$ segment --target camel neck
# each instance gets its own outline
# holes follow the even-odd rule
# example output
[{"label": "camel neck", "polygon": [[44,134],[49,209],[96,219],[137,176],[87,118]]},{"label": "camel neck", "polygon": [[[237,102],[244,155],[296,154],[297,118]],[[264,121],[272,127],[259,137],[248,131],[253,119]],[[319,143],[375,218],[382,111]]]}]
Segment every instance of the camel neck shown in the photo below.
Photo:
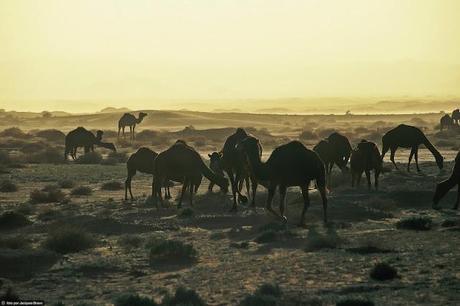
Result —
[{"label": "camel neck", "polygon": [[435,156],[436,156],[440,155],[439,151],[435,148],[429,140],[425,137],[424,142],[423,142],[426,148]]},{"label": "camel neck", "polygon": [[266,163],[262,162],[261,157],[257,154],[252,154],[252,156],[249,156],[249,160],[254,171],[255,176],[260,180],[264,181],[269,179],[269,176],[267,167]]}]

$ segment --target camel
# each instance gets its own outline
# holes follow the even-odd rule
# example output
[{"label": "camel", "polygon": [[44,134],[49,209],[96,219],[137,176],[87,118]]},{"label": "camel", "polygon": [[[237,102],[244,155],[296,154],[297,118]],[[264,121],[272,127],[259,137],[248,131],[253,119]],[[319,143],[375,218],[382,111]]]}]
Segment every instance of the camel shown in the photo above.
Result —
[{"label": "camel", "polygon": [[[244,139],[249,136],[243,128],[238,128],[235,133],[228,137],[225,142],[222,151],[222,157],[221,162],[222,168],[228,175],[232,189],[233,201],[233,205],[231,211],[237,211],[237,199],[236,194],[238,194],[238,201],[243,202],[247,202],[247,197],[241,194],[239,186],[240,183],[244,178],[249,177],[252,185],[252,199],[251,203],[252,207],[255,207],[255,197],[258,183],[254,174],[249,167],[248,162],[244,155],[237,149],[237,145]],[[259,154],[261,154],[260,150]],[[247,187],[249,189],[248,184]]]},{"label": "camel", "polygon": [[[222,176],[225,176],[224,172],[222,168],[222,160],[221,162],[222,157],[222,153],[220,152],[211,152],[213,153],[207,155],[210,159],[210,169],[216,173]],[[241,179],[237,184],[238,186],[238,190],[241,192],[244,183],[246,182],[246,187],[248,195],[251,192],[249,191],[250,177],[248,176],[246,177]],[[215,184],[211,182],[210,183],[208,187],[208,191],[212,192],[213,188]]]},{"label": "camel", "polygon": [[382,161],[380,157],[380,153],[378,148],[375,143],[363,140],[358,144],[357,149],[353,150],[350,159],[350,165],[352,177],[352,188],[355,184],[359,187],[361,177],[363,172],[365,172],[368,184],[368,188],[370,191],[371,187],[370,171],[374,170],[375,189],[378,189],[378,178],[380,174],[382,167]]},{"label": "camel", "polygon": [[418,147],[422,144],[432,153],[435,158],[438,168],[443,169],[443,161],[444,159],[437,149],[435,148],[419,128],[412,126],[401,124],[386,133],[382,138],[382,154],[381,159],[383,159],[387,151],[391,150],[390,159],[397,170],[398,168],[394,160],[395,154],[398,147],[411,148],[407,169],[408,173],[410,170],[410,165],[413,155],[415,159],[417,171],[420,171],[418,163]]},{"label": "camel", "polygon": [[454,120],[447,114],[442,117],[441,116],[440,123],[440,129],[442,132],[444,128],[449,129],[453,128],[454,124]]},{"label": "camel", "polygon": [[144,117],[148,115],[146,114],[148,113],[140,112],[137,119],[134,115],[133,115],[129,113],[125,113],[119,120],[118,125],[118,139],[120,136],[120,132],[122,129],[123,137],[125,137],[125,127],[129,125],[130,131],[130,139],[134,139],[135,137],[135,129],[136,125],[141,123]]},{"label": "camel", "polygon": [[67,134],[65,138],[65,150],[64,157],[67,161],[67,157],[70,153],[72,159],[76,159],[76,154],[78,147],[84,147],[85,154],[91,151],[94,151],[94,145],[106,148],[116,152],[116,149],[113,143],[108,143],[102,142],[103,131],[98,130],[96,136],[91,132],[82,127],[78,127]]},{"label": "camel", "polygon": [[459,109],[455,109],[452,113],[452,116],[451,117],[455,125],[458,125],[460,120],[460,111]]},{"label": "camel", "polygon": [[[128,189],[130,194],[131,200],[134,198],[132,193],[131,186],[132,177],[136,174],[137,171],[144,173],[153,175],[154,165],[154,160],[157,156],[159,154],[149,149],[150,148],[141,147],[134,153],[130,156],[127,162],[127,178],[125,182],[125,200],[127,200],[127,195]],[[165,198],[171,198],[169,186],[171,185],[168,181],[164,187],[165,191]]]},{"label": "camel", "polygon": [[[260,152],[261,145],[255,137],[250,136],[242,141],[240,145],[247,156],[249,163],[255,174],[257,179],[261,181],[267,181],[268,185],[268,195],[266,205],[266,209],[287,223],[287,219],[284,214],[286,193],[287,187],[294,186],[300,186],[304,201],[304,206],[301,215],[300,222],[300,226],[304,226],[305,222],[305,214],[309,206],[309,200],[308,187],[311,180],[316,180],[317,185],[322,199],[323,207],[323,214],[324,222],[327,223],[327,208],[326,185],[325,179],[326,177],[324,165],[317,153],[306,148],[303,144],[298,141],[292,141],[276,148],[272,153],[266,162],[262,162]],[[275,213],[272,207],[272,201],[277,188],[279,188],[280,198],[280,214]]]},{"label": "camel", "polygon": [[446,180],[437,184],[434,195],[433,200],[433,208],[438,210],[438,204],[441,199],[446,195],[448,191],[456,185],[458,186],[457,197],[456,201],[452,209],[458,209],[460,200],[460,151],[456,156],[455,160],[455,164],[450,177]]},{"label": "camel", "polygon": [[320,157],[326,168],[328,187],[331,182],[331,175],[334,164],[338,166],[342,171],[346,171],[346,166],[350,157],[352,149],[351,145],[348,139],[344,136],[336,132],[334,132],[326,139],[320,141],[313,149]]},{"label": "camel", "polygon": [[228,182],[226,178],[215,173],[207,167],[198,152],[182,141],[178,141],[166,150],[158,154],[154,164],[154,179],[152,185],[152,195],[158,204],[158,196],[162,204],[163,200],[160,191],[160,187],[168,180],[170,180],[183,183],[182,192],[177,207],[181,208],[182,198],[188,186],[190,194],[190,203],[193,207],[193,195],[197,190],[203,175],[212,182],[218,185],[225,194],[228,189]]}]

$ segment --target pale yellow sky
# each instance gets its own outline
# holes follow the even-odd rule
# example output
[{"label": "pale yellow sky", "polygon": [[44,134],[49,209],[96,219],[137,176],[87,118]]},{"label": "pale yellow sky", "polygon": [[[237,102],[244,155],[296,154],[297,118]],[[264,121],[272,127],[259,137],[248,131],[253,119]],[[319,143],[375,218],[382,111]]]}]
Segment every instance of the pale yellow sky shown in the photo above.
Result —
[{"label": "pale yellow sky", "polygon": [[57,106],[48,101],[58,99],[88,99],[99,102],[105,107],[110,100],[126,100],[123,105],[136,108],[155,108],[149,101],[163,101],[171,99],[232,99],[333,96],[456,96],[460,96],[460,1],[452,0],[307,0],[303,1],[287,0],[156,0],[1,0],[0,5],[0,108],[22,108],[34,110]]}]

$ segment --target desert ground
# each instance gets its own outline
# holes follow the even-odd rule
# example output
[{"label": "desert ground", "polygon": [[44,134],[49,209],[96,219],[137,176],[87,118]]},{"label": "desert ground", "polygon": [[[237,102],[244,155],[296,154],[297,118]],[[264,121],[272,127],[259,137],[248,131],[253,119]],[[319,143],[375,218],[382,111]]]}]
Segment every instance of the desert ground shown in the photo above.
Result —
[{"label": "desert ground", "polygon": [[[400,115],[270,115],[147,110],[148,115],[137,128],[136,140],[117,139],[116,128],[120,113],[100,113],[85,115],[53,114],[50,118],[34,113],[0,113],[0,295],[10,288],[20,299],[44,299],[48,305],[122,305],[119,296],[139,295],[169,306],[163,297],[182,287],[193,290],[209,305],[380,305],[458,305],[460,301],[460,213],[452,209],[458,191],[453,190],[443,199],[438,211],[431,208],[434,185],[448,177],[453,166],[453,160],[460,147],[460,130],[438,131],[440,113]],[[415,164],[409,173],[405,168],[409,152],[398,149],[397,160],[400,170],[396,170],[386,156],[379,190],[367,190],[364,176],[360,188],[351,188],[351,176],[335,167],[329,192],[328,223],[322,224],[322,206],[316,190],[311,186],[311,205],[307,213],[306,228],[297,227],[303,203],[299,188],[290,188],[286,199],[288,222],[285,226],[264,210],[267,193],[264,187],[258,187],[255,210],[243,203],[236,214],[229,212],[232,203],[231,194],[222,194],[216,186],[213,192],[208,192],[208,181],[203,180],[191,208],[187,196],[181,209],[175,207],[180,185],[172,187],[173,198],[157,209],[150,199],[152,176],[138,173],[132,181],[135,200],[124,200],[124,181],[126,177],[126,158],[143,145],[160,152],[179,139],[183,139],[198,150],[207,163],[209,152],[221,150],[226,137],[242,126],[261,140],[265,159],[276,146],[294,139],[300,140],[310,149],[321,139],[336,130],[348,136],[353,146],[363,139],[376,142],[381,150],[381,135],[402,122],[421,128],[445,158],[444,169],[438,169],[430,152],[422,147],[420,151],[420,173],[415,172]],[[116,144],[117,154],[97,148],[97,153],[71,161],[63,162],[64,134],[77,126],[104,130],[103,140]],[[166,241],[179,242],[179,257],[155,257]],[[390,275],[386,281],[371,276],[374,266],[385,262]],[[264,284],[278,285],[282,293],[263,297],[257,289]],[[271,304],[251,304],[251,296],[254,300],[267,298]],[[279,206],[275,196],[274,207]]]}]

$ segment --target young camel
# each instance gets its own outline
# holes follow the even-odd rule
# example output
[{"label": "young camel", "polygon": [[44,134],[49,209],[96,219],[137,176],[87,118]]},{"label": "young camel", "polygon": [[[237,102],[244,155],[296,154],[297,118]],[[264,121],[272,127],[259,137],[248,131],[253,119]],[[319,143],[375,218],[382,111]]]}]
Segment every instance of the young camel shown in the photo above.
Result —
[{"label": "young camel", "polygon": [[[158,154],[150,149],[142,147],[130,156],[127,162],[127,178],[125,182],[125,200],[128,199],[127,195],[128,189],[130,194],[131,200],[134,198],[132,193],[131,186],[131,182],[133,177],[136,173],[138,171],[142,173],[151,174],[153,175],[154,165],[154,160]],[[164,187],[165,191],[165,198],[169,199],[171,197],[169,188],[171,184],[167,183]]]},{"label": "young camel", "polygon": [[[222,153],[220,152],[213,152],[210,154],[208,154],[209,159],[210,157],[210,162],[209,166],[212,171],[222,176],[225,176],[224,172],[222,168]],[[241,192],[244,183],[246,182],[247,195],[248,194],[250,193],[249,189],[250,179],[249,177],[245,177],[237,183],[238,187],[238,190]],[[211,193],[215,184],[211,181],[208,188],[208,189]]]},{"label": "young camel", "polygon": [[168,149],[160,153],[155,160],[154,165],[154,179],[152,185],[152,195],[156,204],[159,197],[161,204],[163,201],[160,190],[161,186],[168,180],[170,180],[183,183],[182,191],[177,208],[181,208],[182,198],[188,186],[189,188],[191,205],[193,205],[193,195],[196,191],[200,183],[203,175],[212,182],[216,183],[220,187],[223,192],[227,192],[228,188],[228,182],[226,178],[216,174],[207,167],[198,152],[186,144],[182,141],[178,141]]},{"label": "young camel", "polygon": [[455,109],[452,113],[452,116],[451,117],[455,125],[458,125],[460,120],[460,111],[459,109]]},{"label": "young camel", "polygon": [[444,128],[448,129],[446,130],[453,128],[454,124],[454,122],[452,118],[447,114],[442,117],[441,116],[440,123],[440,131],[443,131]]},{"label": "young camel", "polygon": [[[308,188],[310,181],[315,180],[322,199],[323,207],[323,214],[324,222],[327,223],[327,204],[325,174],[325,168],[323,163],[317,154],[313,151],[308,149],[301,143],[297,141],[292,141],[275,149],[266,162],[262,162],[259,152],[261,147],[258,139],[250,136],[243,140],[240,145],[246,154],[257,179],[268,182],[268,196],[266,205],[266,209],[286,222],[288,218],[284,215],[285,203],[285,199],[287,187],[294,186],[300,186],[304,201],[304,206],[301,215],[300,222],[300,226],[304,226],[305,222],[305,215],[310,203],[309,199]],[[271,206],[274,195],[277,188],[279,188],[280,198],[280,214],[275,213]]]},{"label": "young camel", "polygon": [[[222,157],[221,162],[222,168],[228,175],[232,189],[233,201],[233,205],[231,211],[237,211],[237,193],[238,195],[238,201],[243,202],[247,202],[247,197],[241,194],[239,186],[243,179],[249,177],[252,185],[252,199],[251,203],[252,207],[255,207],[255,197],[258,184],[255,176],[251,171],[247,160],[240,150],[237,149],[237,145],[244,139],[249,136],[244,129],[238,128],[235,133],[229,136],[225,142],[222,151]],[[259,153],[261,156],[261,151]]]},{"label": "young camel", "polygon": [[455,158],[455,164],[450,177],[446,180],[437,184],[434,195],[433,200],[433,208],[438,210],[438,204],[441,199],[446,195],[448,191],[457,185],[458,186],[457,197],[456,201],[452,209],[458,209],[460,200],[460,151]]},{"label": "young camel", "polygon": [[118,125],[118,139],[120,136],[120,132],[122,129],[123,137],[125,137],[125,127],[129,125],[130,131],[130,139],[134,139],[135,137],[135,129],[136,125],[141,123],[143,119],[147,114],[143,112],[140,112],[137,119],[134,115],[133,115],[129,113],[125,113],[119,120]]},{"label": "young camel", "polygon": [[96,136],[91,132],[82,127],[78,127],[67,134],[65,138],[65,146],[64,159],[67,160],[67,157],[70,153],[72,159],[76,160],[76,155],[78,147],[84,147],[85,154],[91,151],[94,151],[94,147],[95,145],[109,149],[115,152],[117,151],[113,143],[108,143],[102,142],[103,131],[98,130]]},{"label": "young camel", "polygon": [[391,150],[390,159],[397,170],[398,168],[394,160],[395,153],[398,147],[411,148],[407,169],[408,173],[410,170],[410,162],[415,155],[415,159],[417,171],[420,171],[418,163],[418,147],[422,144],[432,153],[435,158],[438,168],[443,169],[443,157],[435,147],[431,143],[420,129],[416,127],[402,124],[386,133],[382,138],[382,154],[381,159],[383,159],[387,151]]},{"label": "young camel", "polygon": [[382,161],[380,157],[380,153],[378,148],[375,143],[363,140],[358,144],[357,149],[353,150],[351,156],[350,160],[350,164],[352,179],[352,188],[355,184],[359,187],[361,178],[363,172],[365,172],[368,184],[368,189],[371,190],[371,184],[370,171],[374,170],[375,185],[375,189],[378,189],[378,178],[380,174],[382,167]]}]

